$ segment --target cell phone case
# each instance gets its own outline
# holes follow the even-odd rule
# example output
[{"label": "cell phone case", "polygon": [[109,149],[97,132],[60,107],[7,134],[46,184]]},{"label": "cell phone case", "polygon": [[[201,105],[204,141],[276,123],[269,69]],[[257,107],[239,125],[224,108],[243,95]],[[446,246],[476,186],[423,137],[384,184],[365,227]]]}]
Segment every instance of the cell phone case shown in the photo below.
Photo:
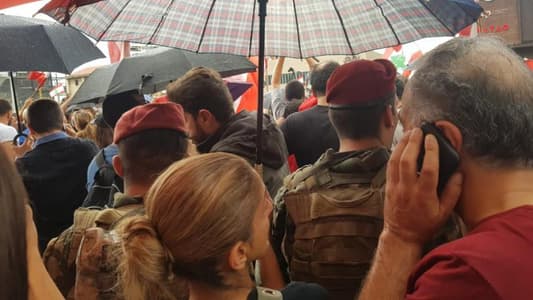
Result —
[{"label": "cell phone case", "polygon": [[[459,165],[460,158],[458,153],[443,134],[440,129],[431,123],[425,123],[421,126],[424,136],[431,134],[435,136],[438,142],[439,148],[439,176],[437,190],[438,195],[440,195],[450,178],[457,169]],[[425,154],[425,150],[424,143],[422,143],[417,163],[417,171],[420,172]]]}]

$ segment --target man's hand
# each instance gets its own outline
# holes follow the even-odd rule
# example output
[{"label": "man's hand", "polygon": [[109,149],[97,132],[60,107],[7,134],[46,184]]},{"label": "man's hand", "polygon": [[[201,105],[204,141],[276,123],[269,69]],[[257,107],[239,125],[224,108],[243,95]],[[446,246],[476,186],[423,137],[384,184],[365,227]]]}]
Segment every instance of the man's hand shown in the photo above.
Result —
[{"label": "man's hand", "polygon": [[[437,194],[437,188],[439,172],[439,152],[438,143],[434,135],[428,135],[423,142],[423,132],[417,128],[405,134],[402,140],[397,146],[390,159],[387,172],[386,196],[384,216],[385,220],[384,230],[406,242],[422,245],[429,240],[448,219],[461,193],[462,187],[462,174],[456,173],[450,178],[440,198]],[[419,175],[417,175],[417,159],[422,141],[426,149],[422,168]]]},{"label": "man's hand", "polygon": [[452,176],[439,199],[437,191],[439,168],[438,142],[434,136],[430,135],[425,138],[425,155],[422,168],[418,176],[417,171],[417,160],[421,144],[424,140],[422,131],[418,128],[405,134],[390,158],[387,171],[386,195],[384,216],[385,222],[372,267],[360,295],[359,300],[388,299],[404,299],[409,276],[419,259],[422,251],[422,245],[431,238],[438,229],[448,218],[460,195],[462,186],[462,177],[458,172]]},{"label": "man's hand", "polygon": [[20,146],[13,146],[13,148],[12,148],[17,158],[20,157],[24,156],[27,152],[33,149],[34,141],[34,140],[31,136],[27,136],[24,143]]}]

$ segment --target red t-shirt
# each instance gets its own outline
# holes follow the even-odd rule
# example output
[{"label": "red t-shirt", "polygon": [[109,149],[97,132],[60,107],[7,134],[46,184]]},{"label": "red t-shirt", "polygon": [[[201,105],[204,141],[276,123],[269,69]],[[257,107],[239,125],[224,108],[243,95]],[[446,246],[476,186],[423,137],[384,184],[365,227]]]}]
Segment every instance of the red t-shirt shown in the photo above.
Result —
[{"label": "red t-shirt", "polygon": [[490,217],[484,220],[470,233],[463,238],[444,245],[432,251],[419,262],[411,276],[408,283],[406,299],[412,300],[419,299],[508,299],[512,300],[533,299],[533,206],[522,206]]},{"label": "red t-shirt", "polygon": [[318,99],[313,95],[308,98],[299,106],[298,111],[304,111],[309,109],[317,105],[318,103]]}]

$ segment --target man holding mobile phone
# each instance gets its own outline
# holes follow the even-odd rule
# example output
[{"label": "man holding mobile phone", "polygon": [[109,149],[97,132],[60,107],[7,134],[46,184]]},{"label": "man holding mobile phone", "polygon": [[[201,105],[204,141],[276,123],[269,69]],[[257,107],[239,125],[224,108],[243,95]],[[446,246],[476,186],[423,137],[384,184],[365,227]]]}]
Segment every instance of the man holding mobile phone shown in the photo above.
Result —
[{"label": "man holding mobile phone", "polygon": [[[533,73],[526,68],[520,58],[500,41],[488,38],[458,38],[449,41],[424,56],[406,87],[400,118],[407,132],[391,156],[388,167],[384,217],[385,223],[373,264],[359,299],[530,299],[533,292],[531,281],[533,274],[533,180]],[[440,166],[447,162],[439,161],[439,144],[434,134],[423,135],[421,128],[423,121],[434,124],[460,156],[458,171],[450,177],[441,194],[437,193]],[[441,246],[422,258],[422,246],[446,220],[454,209],[461,216],[469,231],[465,237]],[[425,152],[420,170],[417,173],[417,161],[422,144]]]}]

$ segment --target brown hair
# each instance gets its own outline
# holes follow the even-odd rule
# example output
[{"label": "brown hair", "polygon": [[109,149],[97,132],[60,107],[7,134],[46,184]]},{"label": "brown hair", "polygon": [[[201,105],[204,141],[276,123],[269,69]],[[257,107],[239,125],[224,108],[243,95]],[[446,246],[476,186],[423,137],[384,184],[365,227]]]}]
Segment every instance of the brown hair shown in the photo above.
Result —
[{"label": "brown hair", "polygon": [[134,217],[124,222],[121,231],[123,237],[122,260],[119,270],[125,299],[174,299],[169,290],[174,275],[218,287],[227,287],[220,265],[223,259],[237,242],[251,240],[253,217],[260,201],[264,197],[265,189],[261,179],[246,161],[235,155],[224,153],[213,153],[192,157],[175,163],[157,179],[147,194],[145,201],[146,217]]},{"label": "brown hair", "polygon": [[233,99],[225,83],[220,75],[214,70],[202,67],[197,67],[189,71],[183,76],[174,82],[170,83],[167,88],[167,95],[170,100],[181,105],[184,109],[184,111],[196,117],[198,113],[201,109],[205,109],[212,113],[217,121],[223,123],[227,122],[234,114]]},{"label": "brown hair", "polygon": [[0,281],[4,287],[0,289],[0,299],[27,299],[28,293],[28,275],[26,253],[26,241],[25,204],[27,200],[27,196],[21,179],[16,171],[14,166],[10,160],[2,147],[0,147],[0,169],[2,173],[0,179]]},{"label": "brown hair", "polygon": [[29,106],[26,113],[27,115],[27,125],[38,134],[41,134],[49,132],[53,130],[61,130],[63,127],[63,123],[64,115],[58,103],[53,100],[49,99],[39,99],[32,102]]},{"label": "brown hair", "polygon": [[97,146],[101,149],[104,148],[113,143],[113,129],[103,120],[103,116],[101,114],[97,116],[96,115],[95,121],[96,129],[95,138],[95,142]]},{"label": "brown hair", "polygon": [[89,126],[94,117],[91,113],[86,110],[78,110],[73,113],[71,117],[72,126],[73,126],[75,130],[79,132],[84,130],[87,126]]}]

